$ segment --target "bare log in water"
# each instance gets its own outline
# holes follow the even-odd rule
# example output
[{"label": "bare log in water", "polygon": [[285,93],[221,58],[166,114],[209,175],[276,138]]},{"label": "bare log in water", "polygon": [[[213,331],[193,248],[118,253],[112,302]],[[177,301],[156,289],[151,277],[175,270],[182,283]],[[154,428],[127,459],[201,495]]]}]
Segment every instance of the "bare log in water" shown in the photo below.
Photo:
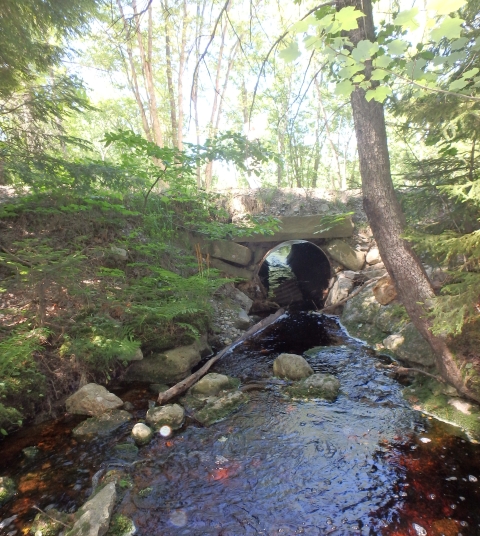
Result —
[{"label": "bare log in water", "polygon": [[258,332],[274,322],[286,311],[282,308],[275,313],[262,320],[253,326],[248,330],[239,338],[231,344],[222,350],[203,365],[199,370],[175,385],[167,390],[159,394],[157,401],[161,406],[173,398],[183,393],[201,379],[213,365],[216,362],[222,357],[233,347],[245,340],[252,335]]}]

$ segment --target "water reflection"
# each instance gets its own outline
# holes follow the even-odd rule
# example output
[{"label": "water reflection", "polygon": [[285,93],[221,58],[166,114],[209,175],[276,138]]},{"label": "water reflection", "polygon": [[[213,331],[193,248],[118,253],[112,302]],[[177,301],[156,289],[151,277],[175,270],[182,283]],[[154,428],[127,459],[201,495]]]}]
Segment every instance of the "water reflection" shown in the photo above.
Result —
[{"label": "water reflection", "polygon": [[[401,388],[378,364],[378,359],[357,341],[347,338],[335,319],[308,313],[291,313],[220,361],[215,371],[240,377],[245,381],[270,377],[273,359],[281,352],[302,353],[308,349],[308,359],[315,372],[330,372],[341,381],[341,393],[336,402],[292,400],[284,396],[282,385],[270,381],[264,391],[250,391],[250,400],[239,412],[222,422],[205,429],[192,421],[166,439],[158,433],[150,445],[141,449],[140,455],[146,462],[126,469],[133,483],[122,490],[123,497],[117,511],[132,517],[140,536],[277,534],[400,535],[475,535],[480,523],[479,491],[480,463],[479,448],[458,435],[458,431],[411,410],[401,396]],[[112,456],[112,444],[127,436],[128,426],[116,438],[84,447],[58,436],[38,464],[11,466],[10,473],[21,483],[34,474],[36,484],[22,497],[23,509],[18,501],[0,509],[1,519],[17,513],[22,514],[15,522],[20,530],[33,515],[32,504],[70,508],[74,483],[82,486],[77,495],[81,503],[87,493],[93,473],[108,462],[118,464]],[[137,407],[147,408],[147,390],[136,394]],[[70,475],[63,485],[52,473]],[[136,417],[145,413],[139,409]]]}]

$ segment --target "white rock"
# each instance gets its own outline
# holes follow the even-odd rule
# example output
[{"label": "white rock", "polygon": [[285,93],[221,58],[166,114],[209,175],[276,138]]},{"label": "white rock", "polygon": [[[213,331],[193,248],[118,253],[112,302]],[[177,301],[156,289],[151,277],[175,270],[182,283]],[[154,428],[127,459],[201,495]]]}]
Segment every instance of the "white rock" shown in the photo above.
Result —
[{"label": "white rock", "polygon": [[143,423],[137,423],[133,428],[131,434],[136,444],[140,446],[144,445],[150,442],[153,436],[153,432],[152,429]]},{"label": "white rock", "polygon": [[448,404],[454,407],[463,414],[470,415],[472,406],[471,404],[461,399],[455,398],[456,399],[453,398],[448,400]]},{"label": "white rock", "polygon": [[368,252],[366,258],[366,263],[370,265],[374,265],[379,263],[382,262],[379,252],[378,248],[376,247],[372,247]]}]

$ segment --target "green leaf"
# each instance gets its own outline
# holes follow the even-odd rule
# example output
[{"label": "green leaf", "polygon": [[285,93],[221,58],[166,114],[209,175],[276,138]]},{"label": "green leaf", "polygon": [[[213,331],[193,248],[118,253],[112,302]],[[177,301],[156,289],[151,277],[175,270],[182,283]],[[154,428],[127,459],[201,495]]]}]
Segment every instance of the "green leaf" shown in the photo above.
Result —
[{"label": "green leaf", "polygon": [[342,68],[338,73],[338,75],[342,78],[350,78],[355,74],[364,69],[364,65],[363,64],[355,63],[355,64],[348,66]]},{"label": "green leaf", "polygon": [[287,63],[290,63],[294,61],[300,57],[301,53],[299,49],[298,43],[294,40],[290,45],[279,53],[279,57]]},{"label": "green leaf", "polygon": [[465,45],[468,43],[468,39],[464,37],[462,37],[456,40],[451,43],[451,49],[454,51],[464,49]]},{"label": "green leaf", "polygon": [[398,56],[403,55],[408,48],[409,44],[405,41],[400,39],[395,39],[385,44],[389,54],[396,56]]},{"label": "green leaf", "polygon": [[352,82],[356,84],[357,84],[365,80],[365,76],[363,73],[359,73],[361,74],[358,74],[352,78]]},{"label": "green leaf", "polygon": [[336,84],[335,90],[335,94],[341,96],[345,97],[349,97],[353,91],[354,89],[354,85],[348,80],[344,80]]},{"label": "green leaf", "polygon": [[423,58],[418,58],[418,59],[407,62],[405,66],[406,75],[413,80],[419,80],[425,76],[423,69],[427,64],[426,60],[422,59]]},{"label": "green leaf", "polygon": [[1,434],[5,436],[9,435],[8,434],[8,433],[5,429],[1,428],[0,431]]},{"label": "green leaf", "polygon": [[311,50],[312,48],[316,49],[320,49],[323,48],[323,40],[319,38],[319,37],[315,35],[316,36],[308,36],[308,37],[304,39],[304,45],[307,50]]},{"label": "green leaf", "polygon": [[300,21],[293,25],[291,29],[289,30],[293,33],[302,33],[308,31],[309,27],[312,25],[316,25],[318,21],[317,20],[312,14],[305,19]]},{"label": "green leaf", "polygon": [[361,40],[353,50],[351,54],[354,59],[359,62],[362,62],[366,60],[371,58],[373,54],[375,54],[379,49],[379,45],[368,40]]},{"label": "green leaf", "polygon": [[447,15],[458,10],[464,6],[468,2],[465,0],[431,0],[427,4],[427,9],[430,10],[435,11],[437,15]]},{"label": "green leaf", "polygon": [[389,66],[392,62],[392,60],[389,56],[385,55],[383,55],[375,58],[372,63],[374,67],[379,68],[385,68]]},{"label": "green leaf", "polygon": [[386,71],[382,69],[376,69],[372,72],[371,76],[371,80],[375,81],[379,81],[384,79],[385,77],[389,75],[390,74]]},{"label": "green leaf", "polygon": [[365,97],[367,101],[375,100],[379,102],[379,103],[383,103],[388,96],[392,94],[391,88],[387,86],[379,86],[374,89],[367,90]]},{"label": "green leaf", "polygon": [[466,80],[462,78],[463,79],[456,80],[449,84],[449,91],[454,91],[463,89],[464,87],[468,85],[469,82]]},{"label": "green leaf", "polygon": [[462,78],[466,78],[465,79],[474,77],[480,70],[479,68],[473,68],[469,70],[462,74]]},{"label": "green leaf", "polygon": [[451,39],[455,39],[460,37],[464,20],[459,18],[454,18],[446,17],[439,26],[431,31],[431,37],[433,41],[437,42],[444,38]]},{"label": "green leaf", "polygon": [[341,25],[341,30],[346,31],[353,30],[358,28],[358,24],[357,20],[365,15],[363,13],[352,6],[342,8],[335,16],[335,20]]},{"label": "green leaf", "polygon": [[419,26],[418,22],[416,21],[416,17],[419,11],[418,8],[414,8],[407,10],[402,11],[398,13],[393,22],[394,25],[403,27],[401,28],[405,29],[416,30]]}]

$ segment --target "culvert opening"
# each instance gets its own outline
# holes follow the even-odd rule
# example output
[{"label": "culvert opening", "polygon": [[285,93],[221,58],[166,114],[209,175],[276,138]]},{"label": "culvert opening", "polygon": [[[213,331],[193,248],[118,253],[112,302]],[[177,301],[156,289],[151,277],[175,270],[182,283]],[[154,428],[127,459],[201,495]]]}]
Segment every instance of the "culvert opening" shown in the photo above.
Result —
[{"label": "culvert opening", "polygon": [[321,309],[325,301],[331,276],[331,268],[330,263],[326,255],[319,247],[312,243],[304,240],[295,240],[281,243],[266,254],[259,268],[258,275],[261,282],[268,293],[268,300],[277,304],[282,307],[286,307],[303,310],[308,309]]}]

